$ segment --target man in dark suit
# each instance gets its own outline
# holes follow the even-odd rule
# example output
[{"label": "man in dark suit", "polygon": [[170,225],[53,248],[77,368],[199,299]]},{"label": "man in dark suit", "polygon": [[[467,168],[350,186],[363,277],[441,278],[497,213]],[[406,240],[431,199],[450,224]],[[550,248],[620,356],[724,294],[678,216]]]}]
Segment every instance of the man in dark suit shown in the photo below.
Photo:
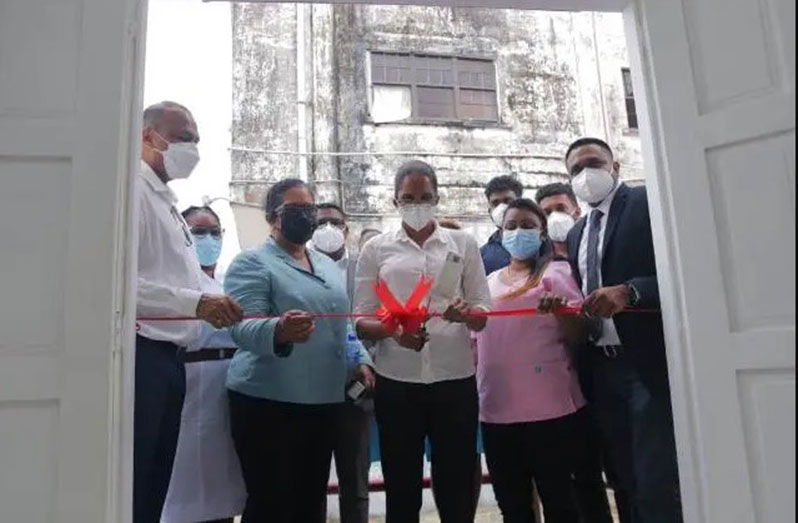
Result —
[{"label": "man in dark suit", "polygon": [[[345,406],[340,410],[333,452],[339,486],[340,522],[345,523],[368,523],[369,500],[368,481],[368,474],[370,466],[369,439],[370,420],[373,410],[372,400],[361,400],[354,402],[348,397]],[[349,230],[345,213],[341,207],[332,203],[322,203],[317,205],[318,211],[318,226],[312,238],[313,248],[331,257],[338,265],[351,302],[353,293],[356,257],[350,257],[346,245]]]},{"label": "man in dark suit", "polygon": [[589,213],[578,221],[568,236],[569,256],[574,274],[585,295],[584,311],[590,318],[590,342],[585,353],[592,379],[592,397],[599,422],[610,448],[610,456],[622,488],[630,497],[631,521],[647,523],[672,523],[682,521],[678,490],[678,476],[664,339],[661,314],[657,312],[629,312],[627,307],[659,310],[659,295],[646,191],[643,187],[631,188],[619,181],[619,166],[610,147],[598,138],[583,138],[573,143],[567,151],[565,161],[575,195],[590,205]]}]

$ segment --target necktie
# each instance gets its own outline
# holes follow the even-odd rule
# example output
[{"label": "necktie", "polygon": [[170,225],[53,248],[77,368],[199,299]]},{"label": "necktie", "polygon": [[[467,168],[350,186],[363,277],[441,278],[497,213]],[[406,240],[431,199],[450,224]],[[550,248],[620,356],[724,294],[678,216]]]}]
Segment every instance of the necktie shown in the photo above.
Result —
[{"label": "necktie", "polygon": [[[599,288],[599,272],[600,268],[598,251],[599,243],[599,235],[601,227],[601,220],[603,212],[595,208],[590,215],[590,228],[588,233],[586,278],[587,290],[588,295]],[[603,331],[603,321],[599,318],[592,318],[589,327],[589,334],[591,339],[596,342],[601,338]]]}]

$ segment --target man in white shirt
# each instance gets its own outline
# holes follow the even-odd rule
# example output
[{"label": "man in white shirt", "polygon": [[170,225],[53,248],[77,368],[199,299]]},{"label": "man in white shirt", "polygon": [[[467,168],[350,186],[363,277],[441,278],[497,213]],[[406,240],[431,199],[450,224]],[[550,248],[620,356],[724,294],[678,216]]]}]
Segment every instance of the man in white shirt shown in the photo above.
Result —
[{"label": "man in white shirt", "polygon": [[349,229],[344,211],[339,205],[332,203],[320,203],[316,206],[318,210],[318,226],[314,233],[311,241],[314,249],[326,255],[335,261],[341,272],[342,280],[346,284],[347,293],[351,302],[354,290],[354,273],[356,266],[356,257],[351,257],[346,244],[349,234]]},{"label": "man in white shirt", "polygon": [[[187,108],[173,102],[163,102],[146,108],[143,117],[141,169],[137,176],[135,189],[138,206],[138,251],[137,316],[141,318],[172,317],[198,317],[217,327],[229,326],[241,320],[241,308],[227,296],[204,294],[201,289],[202,276],[190,230],[175,206],[176,196],[166,185],[170,180],[188,177],[199,160],[196,144],[199,140],[196,123]],[[184,350],[201,335],[201,324],[196,321],[138,321],[136,347],[134,437],[134,523],[158,523],[168,488],[177,444],[185,389],[185,374],[182,358]]]},{"label": "man in white shirt", "polygon": [[[368,479],[370,464],[369,446],[370,430],[370,422],[373,411],[373,400],[365,399],[355,402],[347,397],[346,403],[338,412],[333,452],[339,488],[339,513],[341,523],[369,523],[369,502]],[[349,229],[343,209],[335,203],[318,203],[318,226],[314,232],[312,242],[314,249],[325,254],[336,262],[341,274],[341,280],[345,286],[351,303],[354,290],[354,278],[357,258],[350,257],[346,244],[349,233]],[[355,381],[353,375],[348,382]]]}]

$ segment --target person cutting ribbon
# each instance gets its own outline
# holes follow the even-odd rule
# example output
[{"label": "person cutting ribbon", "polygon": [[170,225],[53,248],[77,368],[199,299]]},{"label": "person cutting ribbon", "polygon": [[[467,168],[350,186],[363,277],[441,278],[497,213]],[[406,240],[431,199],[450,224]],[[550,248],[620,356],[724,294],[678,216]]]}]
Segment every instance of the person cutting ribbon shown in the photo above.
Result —
[{"label": "person cutting ribbon", "polygon": [[585,336],[584,319],[573,315],[549,315],[564,305],[579,306],[582,302],[582,294],[573,278],[567,261],[553,259],[554,251],[544,212],[531,200],[519,198],[509,204],[502,221],[502,243],[511,256],[511,264],[491,274],[488,279],[495,311],[535,308],[540,312],[533,316],[509,316],[491,321],[483,331],[477,334],[478,382],[480,397],[480,414],[487,462],[497,500],[505,522],[534,522],[532,486],[534,480],[541,499],[546,521],[556,523],[576,523],[580,520],[573,494],[571,475],[575,464],[586,450],[584,398],[580,389],[577,375],[565,342],[580,342]]},{"label": "person cutting ribbon", "polygon": [[[395,175],[395,203],[402,217],[402,225],[398,230],[384,233],[364,244],[357,267],[354,309],[355,314],[373,314],[382,304],[375,288],[382,280],[400,305],[410,309],[427,305],[431,314],[424,331],[412,321],[389,326],[378,318],[363,317],[356,320],[356,329],[361,338],[376,342],[376,371],[375,407],[380,436],[380,450],[386,490],[386,509],[388,522],[412,523],[418,521],[421,505],[424,441],[428,435],[431,443],[433,480],[438,490],[438,506],[442,523],[459,523],[473,519],[473,474],[476,458],[477,394],[469,332],[484,329],[488,318],[470,312],[490,309],[490,296],[477,242],[465,232],[440,228],[435,219],[435,209],[439,200],[435,170],[422,161],[411,161],[401,166]],[[407,303],[422,276],[433,279],[434,283],[423,303]]]},{"label": "person cutting ribbon", "polygon": [[271,227],[271,236],[261,247],[238,254],[227,272],[224,289],[241,304],[246,315],[280,316],[260,319],[246,319],[230,330],[239,349],[231,363],[227,379],[233,439],[241,464],[248,496],[241,523],[320,523],[325,521],[324,507],[338,410],[343,407],[347,380],[351,370],[366,387],[373,387],[370,357],[353,333],[349,318],[350,305],[339,267],[328,257],[305,247],[317,225],[317,211],[311,191],[300,179],[288,178],[278,182],[268,190],[265,205],[266,217]]}]

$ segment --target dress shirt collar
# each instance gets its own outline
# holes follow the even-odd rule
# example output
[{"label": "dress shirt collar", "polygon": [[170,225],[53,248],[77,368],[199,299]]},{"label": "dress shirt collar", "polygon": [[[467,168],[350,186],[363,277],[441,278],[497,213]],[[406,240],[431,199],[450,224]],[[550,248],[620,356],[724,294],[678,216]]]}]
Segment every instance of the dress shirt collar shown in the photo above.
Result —
[{"label": "dress shirt collar", "polygon": [[158,176],[154,171],[143,159],[141,162],[141,174],[143,178],[152,189],[156,193],[160,194],[167,199],[173,204],[177,203],[177,197],[174,193]]},{"label": "dress shirt collar", "polygon": [[592,209],[597,209],[602,212],[602,216],[608,216],[612,203],[619,189],[624,185],[622,181],[618,180],[615,187],[612,191],[600,204],[590,209],[592,214]]},{"label": "dress shirt collar", "polygon": [[350,258],[349,257],[348,250],[344,250],[344,254],[343,255],[339,260],[335,261],[336,265],[342,270],[347,270],[348,268]]}]

